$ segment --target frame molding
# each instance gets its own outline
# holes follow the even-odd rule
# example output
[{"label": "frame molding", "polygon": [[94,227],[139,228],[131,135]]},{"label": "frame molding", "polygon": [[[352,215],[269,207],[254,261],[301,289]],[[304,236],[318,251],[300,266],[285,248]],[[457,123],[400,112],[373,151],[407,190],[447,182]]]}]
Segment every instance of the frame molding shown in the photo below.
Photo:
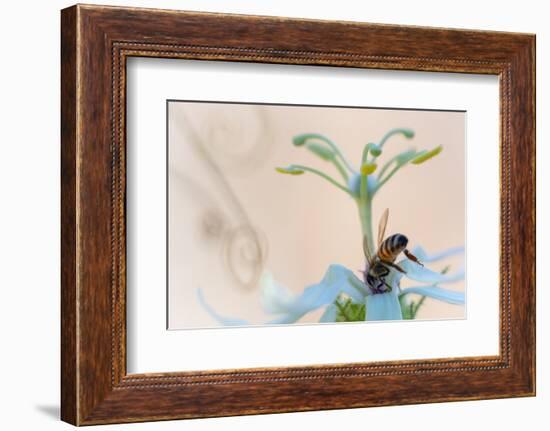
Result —
[{"label": "frame molding", "polygon": [[[62,49],[61,138],[62,238],[61,419],[76,425],[390,405],[535,395],[535,35],[366,24],[144,9],[77,5],[62,11],[61,44]],[[500,352],[498,356],[255,369],[126,375],[125,152],[126,59],[131,56],[233,61],[492,74],[500,76],[501,134],[501,209]]]}]

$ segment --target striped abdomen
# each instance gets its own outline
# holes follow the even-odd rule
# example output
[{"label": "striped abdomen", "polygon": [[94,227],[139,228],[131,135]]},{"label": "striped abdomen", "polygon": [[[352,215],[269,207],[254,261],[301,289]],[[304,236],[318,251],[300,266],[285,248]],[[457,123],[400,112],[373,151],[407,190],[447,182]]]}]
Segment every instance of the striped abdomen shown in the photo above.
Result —
[{"label": "striped abdomen", "polygon": [[401,234],[394,234],[385,239],[380,245],[377,254],[380,260],[393,263],[397,257],[406,247],[408,243],[407,237]]}]

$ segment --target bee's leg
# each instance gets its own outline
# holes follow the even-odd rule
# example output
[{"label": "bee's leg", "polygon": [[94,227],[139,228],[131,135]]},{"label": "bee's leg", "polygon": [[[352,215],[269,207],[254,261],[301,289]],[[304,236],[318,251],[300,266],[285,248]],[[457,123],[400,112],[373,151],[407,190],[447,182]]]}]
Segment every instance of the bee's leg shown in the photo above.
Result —
[{"label": "bee's leg", "polygon": [[416,263],[422,266],[424,266],[418,259],[418,258],[411,253],[406,249],[403,251],[407,258]]},{"label": "bee's leg", "polygon": [[391,292],[392,290],[392,285],[391,287],[388,283],[387,284],[385,280],[381,279],[381,280],[386,287],[388,288],[388,292]]},{"label": "bee's leg", "polygon": [[407,272],[398,265],[392,262],[384,262],[384,264],[389,266],[399,271],[400,272],[405,274]]}]

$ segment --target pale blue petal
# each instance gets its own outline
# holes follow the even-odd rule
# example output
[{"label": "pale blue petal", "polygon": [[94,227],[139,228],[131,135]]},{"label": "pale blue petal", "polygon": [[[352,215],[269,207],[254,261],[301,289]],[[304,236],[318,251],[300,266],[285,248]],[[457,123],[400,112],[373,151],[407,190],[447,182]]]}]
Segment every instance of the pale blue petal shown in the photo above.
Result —
[{"label": "pale blue petal", "polygon": [[[284,314],[269,323],[273,324],[282,323],[292,323],[296,321],[308,312],[321,308],[333,303],[341,293],[345,293],[357,302],[363,302],[367,292],[365,288],[362,292],[360,288],[363,284],[355,275],[352,271],[340,265],[332,264],[328,269],[320,283],[309,286],[300,295],[290,298],[284,292],[284,298],[279,301],[275,298],[264,298],[262,301],[267,311],[278,311],[274,314]],[[279,288],[272,278],[267,277],[262,280],[268,285],[261,290],[271,294],[276,291],[289,292]]]},{"label": "pale blue petal", "polygon": [[397,296],[393,291],[382,294],[375,294],[367,297],[366,302],[366,321],[392,320],[402,320],[401,307]]},{"label": "pale blue petal", "polygon": [[465,297],[464,292],[450,290],[441,288],[437,286],[420,286],[416,287],[411,287],[402,289],[402,296],[410,293],[414,293],[449,303],[451,304],[462,305],[465,303]]},{"label": "pale blue petal", "polygon": [[278,314],[287,312],[292,307],[295,297],[290,291],[276,282],[273,276],[270,272],[264,272],[260,280],[261,298],[260,298],[262,306],[267,313],[274,314]]},{"label": "pale blue petal", "polygon": [[416,256],[422,263],[427,263],[437,261],[449,257],[465,253],[464,252],[464,247],[461,246],[457,247],[453,247],[434,254],[428,254],[421,246],[417,246],[412,249],[412,254]]},{"label": "pale blue petal", "polygon": [[325,305],[332,304],[340,293],[346,293],[354,300],[363,302],[364,298],[350,283],[349,278],[355,278],[355,282],[359,281],[352,271],[340,265],[332,264],[328,269],[320,283],[307,287],[302,294],[297,297],[291,307],[296,311],[300,310],[304,314]]},{"label": "pale blue petal", "polygon": [[319,321],[321,323],[335,322],[336,320],[338,310],[336,306],[334,304],[330,304],[325,310]]},{"label": "pale blue petal", "polygon": [[[335,321],[336,317],[335,308],[332,304],[341,293],[346,294],[355,301],[362,303],[369,292],[361,281],[355,275],[352,271],[340,265],[332,264],[328,269],[320,283],[308,287],[299,295],[294,295],[287,289],[276,282],[270,273],[265,273],[261,279],[261,301],[264,308],[267,312],[278,316],[266,324],[286,324],[293,323],[309,312],[321,308],[328,306],[321,318],[323,322],[328,321]],[[216,320],[226,326],[237,326],[250,325],[246,320],[221,315],[214,310],[206,301],[200,288],[197,293],[200,302],[204,309]]]},{"label": "pale blue petal", "polygon": [[415,281],[431,284],[449,283],[458,281],[464,279],[464,270],[460,270],[452,274],[444,274],[437,272],[435,272],[417,263],[407,259],[399,261],[398,265],[406,272],[405,274],[399,273],[395,275],[398,280],[403,276]]},{"label": "pale blue petal", "polygon": [[367,287],[364,282],[359,279],[354,273],[350,271],[347,278],[349,285],[344,292],[348,294],[354,301],[359,302],[363,302],[365,297],[372,294],[370,288]]},{"label": "pale blue petal", "polygon": [[204,297],[203,293],[201,289],[197,289],[197,294],[199,301],[204,309],[210,314],[210,316],[216,320],[221,324],[225,326],[246,326],[250,324],[247,321],[242,319],[219,315],[206,301]]}]

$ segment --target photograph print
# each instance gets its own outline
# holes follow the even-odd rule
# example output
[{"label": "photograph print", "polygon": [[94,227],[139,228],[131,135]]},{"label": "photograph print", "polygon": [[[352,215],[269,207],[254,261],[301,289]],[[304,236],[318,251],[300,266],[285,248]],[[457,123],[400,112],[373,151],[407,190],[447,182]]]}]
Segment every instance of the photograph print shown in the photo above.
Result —
[{"label": "photograph print", "polygon": [[466,112],[462,111],[238,103],[229,102],[168,100],[167,105],[167,309],[169,330],[220,327],[460,319],[466,318],[465,217],[466,208],[465,147]]}]

